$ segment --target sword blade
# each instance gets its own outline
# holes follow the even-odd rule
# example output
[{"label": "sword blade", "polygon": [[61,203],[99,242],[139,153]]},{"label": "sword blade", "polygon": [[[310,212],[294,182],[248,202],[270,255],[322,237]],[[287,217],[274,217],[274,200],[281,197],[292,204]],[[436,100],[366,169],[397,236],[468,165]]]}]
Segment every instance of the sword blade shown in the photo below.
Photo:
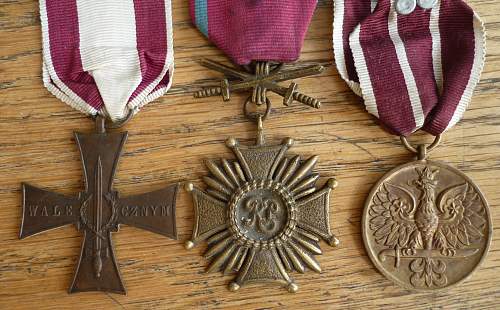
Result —
[{"label": "sword blade", "polygon": [[95,173],[94,193],[94,205],[95,211],[94,224],[94,228],[97,233],[95,238],[94,261],[94,269],[95,275],[99,278],[102,270],[101,249],[101,238],[97,234],[101,234],[102,210],[102,198],[103,194],[102,181],[102,164],[100,156],[99,156],[97,161]]},{"label": "sword blade", "polygon": [[278,82],[290,80],[297,78],[304,77],[319,74],[326,68],[320,65],[316,65],[311,67],[281,72],[281,71],[272,74],[261,78],[256,78],[242,81],[234,83],[230,83],[229,89],[233,91],[244,89],[252,88],[261,85],[270,85]]},{"label": "sword blade", "polygon": [[200,59],[200,64],[210,69],[223,73],[224,75],[233,77],[241,79],[246,79],[252,76],[251,74],[243,72],[241,72],[235,69],[219,63],[217,62],[206,59],[202,59],[201,61]]},{"label": "sword blade", "polygon": [[320,65],[316,65],[314,66],[298,69],[296,69],[288,71],[281,71],[274,74],[272,74],[268,77],[266,77],[266,79],[271,80],[273,80],[277,82],[290,80],[303,77],[306,77],[322,73],[325,69],[325,67]]},{"label": "sword blade", "polygon": [[[476,249],[468,249],[456,250],[456,253],[453,255],[443,255],[440,250],[432,250],[416,249],[414,254],[405,254],[400,251],[400,258],[421,258],[425,257],[432,258],[448,259],[459,258],[464,258],[469,257],[475,254],[480,250]],[[397,255],[396,251],[388,249],[389,250],[384,250],[379,253],[379,256],[392,257],[396,257]]]}]

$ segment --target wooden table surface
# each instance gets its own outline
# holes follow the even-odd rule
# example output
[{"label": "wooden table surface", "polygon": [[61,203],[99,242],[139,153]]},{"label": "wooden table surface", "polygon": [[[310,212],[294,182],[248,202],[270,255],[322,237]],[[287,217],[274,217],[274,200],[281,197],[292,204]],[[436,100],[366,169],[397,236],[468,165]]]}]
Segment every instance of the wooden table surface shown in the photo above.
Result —
[{"label": "wooden table surface", "polygon": [[[318,169],[323,179],[334,176],[340,181],[330,206],[333,231],[341,238],[341,247],[334,249],[322,243],[324,254],[318,257],[323,273],[292,274],[300,287],[299,293],[289,294],[281,287],[270,285],[252,285],[232,294],[226,289],[231,277],[216,273],[204,274],[207,261],[201,256],[204,245],[187,252],[182,245],[191,235],[193,220],[193,209],[189,195],[183,190],[178,197],[177,216],[179,240],[171,240],[155,234],[125,226],[113,236],[117,257],[128,292],[127,296],[102,293],[67,294],[79,253],[81,237],[73,225],[18,241],[21,212],[20,182],[25,181],[65,194],[76,194],[82,187],[82,169],[72,131],[91,131],[94,125],[88,118],[61,103],[43,87],[41,77],[41,40],[38,2],[31,0],[0,0],[0,309],[43,309],[76,308],[98,309],[245,308],[395,308],[492,308],[500,309],[500,246],[498,234],[494,235],[489,255],[478,271],[462,285],[440,293],[415,293],[395,286],[375,269],[364,249],[360,232],[360,221],[365,198],[374,182],[390,169],[412,158],[396,138],[382,131],[365,111],[361,101],[346,87],[333,65],[332,38],[332,1],[320,1],[307,35],[300,62],[325,64],[329,67],[321,76],[300,80],[301,89],[323,101],[322,109],[316,110],[297,105],[287,108],[276,105],[275,114],[265,123],[268,140],[277,142],[288,135],[298,141],[293,151],[304,156],[320,154]],[[176,68],[173,86],[169,93],[146,107],[125,128],[130,134],[116,177],[115,188],[125,195],[140,193],[159,188],[171,182],[191,180],[201,186],[201,176],[207,173],[202,159],[233,156],[223,143],[230,134],[248,144],[253,140],[256,128],[241,115],[242,96],[235,96],[231,102],[223,103],[219,98],[196,100],[192,98],[192,91],[217,79],[219,75],[200,66],[195,60],[203,57],[226,62],[225,57],[192,26],[188,13],[188,0],[173,0],[173,11]],[[500,194],[498,180],[500,172],[500,91],[500,3],[492,0],[471,0],[470,4],[482,16],[488,30],[488,53],[486,66],[472,103],[463,120],[445,135],[444,142],[431,156],[456,166],[475,180],[490,202],[494,229],[500,229]],[[421,135],[414,141],[429,141],[428,137]]]}]

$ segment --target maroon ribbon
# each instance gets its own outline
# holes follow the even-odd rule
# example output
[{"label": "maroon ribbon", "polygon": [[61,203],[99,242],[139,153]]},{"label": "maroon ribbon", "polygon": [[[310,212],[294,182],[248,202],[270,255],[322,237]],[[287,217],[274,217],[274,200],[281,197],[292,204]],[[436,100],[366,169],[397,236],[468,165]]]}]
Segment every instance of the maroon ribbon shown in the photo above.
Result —
[{"label": "maroon ribbon", "polygon": [[[377,1],[357,0],[335,0],[334,25],[334,48],[337,67],[342,77],[355,92],[364,98],[366,109],[380,120],[388,130],[395,134],[407,136],[420,128],[436,136],[455,125],[462,117],[471,99],[473,91],[478,83],[484,65],[485,49],[484,27],[478,15],[466,4],[460,0],[437,0],[434,5],[427,9],[422,3],[433,3],[433,1],[419,1],[420,5],[409,11],[400,11],[412,0],[381,0]],[[399,2],[406,1],[404,6]]]},{"label": "maroon ribbon", "polygon": [[223,51],[237,64],[244,65],[254,61],[292,62],[298,59],[308,26],[317,3],[317,0],[263,0],[257,1],[235,0],[190,0],[190,10],[192,21],[204,35]]},{"label": "maroon ribbon", "polygon": [[174,66],[171,6],[170,0],[137,0],[131,1],[109,0],[104,1],[40,0],[40,12],[43,41],[43,81],[48,90],[61,100],[84,113],[95,115],[99,113],[109,116],[114,122],[123,119],[132,113],[136,113],[143,106],[167,92],[171,85]]}]

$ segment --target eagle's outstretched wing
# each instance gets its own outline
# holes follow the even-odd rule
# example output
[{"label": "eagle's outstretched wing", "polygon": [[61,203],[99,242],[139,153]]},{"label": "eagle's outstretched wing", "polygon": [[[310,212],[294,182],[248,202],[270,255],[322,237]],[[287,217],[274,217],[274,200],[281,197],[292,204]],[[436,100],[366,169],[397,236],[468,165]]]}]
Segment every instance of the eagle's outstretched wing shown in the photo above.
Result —
[{"label": "eagle's outstretched wing", "polygon": [[370,229],[374,231],[375,241],[381,245],[393,247],[397,245],[400,247],[408,247],[409,241],[416,242],[419,237],[418,231],[413,219],[413,215],[416,208],[416,200],[412,193],[406,189],[386,182],[381,188],[379,192],[374,196],[372,205],[369,211],[370,219]]},{"label": "eagle's outstretched wing", "polygon": [[485,211],[482,203],[478,195],[468,183],[465,183],[460,185],[454,186],[442,192],[437,201],[437,206],[439,213],[439,224],[434,237],[434,247],[441,249],[458,249],[475,243],[482,238],[485,225],[484,214]]}]

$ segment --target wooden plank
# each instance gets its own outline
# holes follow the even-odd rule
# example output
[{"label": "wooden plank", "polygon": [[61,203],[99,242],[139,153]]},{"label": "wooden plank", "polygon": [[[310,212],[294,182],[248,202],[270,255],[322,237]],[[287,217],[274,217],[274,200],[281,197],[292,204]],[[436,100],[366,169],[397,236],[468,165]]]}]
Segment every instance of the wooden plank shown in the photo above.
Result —
[{"label": "wooden plank", "polygon": [[[225,289],[230,279],[219,274],[203,274],[207,263],[201,256],[204,246],[186,252],[182,244],[191,235],[193,212],[190,197],[182,190],[178,200],[177,220],[180,240],[176,241],[126,226],[113,237],[128,296],[99,293],[66,294],[75,266],[81,239],[74,227],[67,227],[21,241],[17,239],[20,222],[20,181],[26,181],[66,194],[74,194],[81,190],[82,175],[78,153],[72,137],[73,130],[90,131],[94,125],[87,118],[63,104],[44,89],[41,79],[41,40],[37,0],[6,0],[0,4],[0,309],[126,308],[130,309],[171,308],[298,308],[307,309],[330,308],[472,308],[498,308],[500,303],[500,278],[495,275],[500,269],[499,234],[494,235],[490,254],[480,269],[464,284],[445,292],[435,293],[413,293],[395,286],[376,271],[364,250],[360,233],[360,220],[365,198],[374,182],[391,168],[411,158],[397,139],[381,130],[340,78],[333,64],[332,39],[332,1],[320,1],[308,34],[300,61],[306,63],[318,62],[329,66],[321,77],[301,79],[299,86],[309,94],[321,98],[324,104],[319,111],[297,105],[287,108],[276,105],[276,112],[266,124],[268,140],[278,141],[287,136],[295,137],[298,145],[291,150],[302,155],[320,154],[318,169],[324,179],[334,176],[341,182],[332,199],[331,218],[335,233],[341,238],[341,248],[333,249],[323,244],[324,255],[318,257],[324,273],[292,274],[300,286],[299,292],[293,295],[276,286],[249,286],[235,294]],[[149,105],[125,128],[130,134],[116,179],[115,188],[125,195],[140,193],[177,181],[192,180],[199,185],[206,170],[201,160],[231,155],[223,143],[226,137],[233,136],[249,143],[254,136],[255,128],[240,115],[243,96],[235,96],[231,102],[225,104],[218,98],[195,100],[190,93],[214,81],[219,75],[200,66],[195,60],[205,56],[222,62],[227,59],[190,24],[187,1],[173,0],[176,69],[173,86],[169,94]],[[489,199],[495,229],[500,229],[498,177],[500,170],[500,129],[498,120],[500,96],[500,2],[485,0],[468,1],[484,19],[488,32],[488,53],[486,67],[472,104],[461,123],[445,135],[443,144],[431,155],[461,169],[477,182]],[[420,135],[415,140],[430,139]]]}]

